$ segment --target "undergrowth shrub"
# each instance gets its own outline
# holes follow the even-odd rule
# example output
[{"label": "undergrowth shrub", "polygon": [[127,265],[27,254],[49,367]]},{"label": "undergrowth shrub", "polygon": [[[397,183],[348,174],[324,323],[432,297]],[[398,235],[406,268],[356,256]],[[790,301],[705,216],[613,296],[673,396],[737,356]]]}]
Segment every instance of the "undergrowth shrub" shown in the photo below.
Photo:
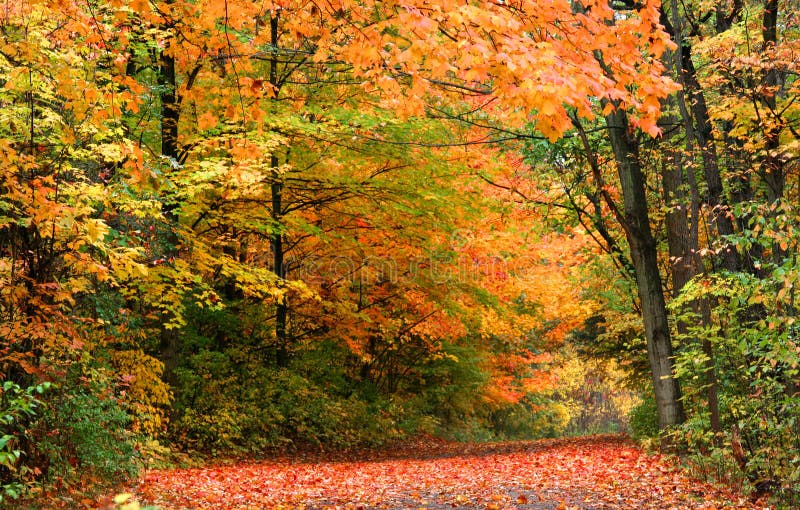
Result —
[{"label": "undergrowth shrub", "polygon": [[41,415],[32,428],[39,462],[45,467],[43,481],[48,485],[60,488],[84,485],[95,491],[134,478],[142,465],[136,448],[137,438],[130,430],[131,419],[118,398],[114,372],[106,367],[82,363],[77,366],[71,367],[66,377],[45,397]]},{"label": "undergrowth shrub", "polygon": [[641,440],[657,438],[659,434],[658,417],[656,401],[653,395],[647,394],[642,400],[640,404],[633,408],[630,414],[630,426],[633,438]]},{"label": "undergrowth shrub", "polygon": [[131,429],[135,432],[152,437],[157,437],[166,429],[168,410],[172,397],[169,386],[162,379],[164,367],[162,362],[147,354],[141,349],[125,349],[123,350],[109,350],[108,354],[109,362],[116,373],[120,374],[124,382],[124,392],[120,398],[131,416]]},{"label": "undergrowth shrub", "polygon": [[54,491],[81,492],[89,495],[135,477],[141,465],[136,448],[137,437],[130,432],[130,417],[118,399],[114,373],[106,367],[96,364],[87,355],[85,360],[68,366],[64,374],[52,383],[46,382],[23,389],[13,382],[4,381],[0,395],[0,423],[3,428],[0,437],[0,507],[12,500],[26,501],[37,494]]},{"label": "undergrowth shrub", "polygon": [[466,441],[492,440],[495,436],[489,424],[491,409],[484,405],[482,394],[488,382],[488,374],[481,368],[486,359],[472,346],[445,343],[442,347],[443,354],[424,363],[420,368],[420,377],[416,380],[416,384],[408,387],[407,391],[415,396],[409,399],[410,407],[422,418],[421,425],[438,435],[455,440]]},{"label": "undergrowth shrub", "polygon": [[356,393],[346,394],[342,388],[321,385],[293,368],[279,369],[244,360],[253,358],[239,350],[233,349],[224,352],[200,351],[177,371],[176,405],[181,413],[170,428],[172,438],[182,448],[192,449],[213,454],[255,452],[288,445],[308,445],[320,447],[346,447],[379,443],[403,435],[395,420],[404,410],[387,399],[367,399]]},{"label": "undergrowth shrub", "polygon": [[[693,280],[672,305],[679,319],[690,326],[676,354],[675,369],[682,386],[684,404],[689,418],[677,432],[692,454],[706,458],[698,462],[706,473],[726,482],[731,471],[743,479],[744,488],[755,497],[770,498],[777,508],[799,508],[800,504],[800,386],[800,351],[797,347],[800,330],[795,323],[796,313],[793,294],[785,286],[789,274],[796,274],[799,268],[795,257],[767,259],[760,261],[764,275],[757,277],[748,273],[726,273]],[[705,371],[709,358],[698,339],[702,339],[711,347],[719,402],[720,431],[716,442],[710,419]],[[709,321],[701,320],[689,304],[701,298],[714,300]],[[754,242],[746,233],[732,241],[743,244]]]},{"label": "undergrowth shrub", "polygon": [[550,401],[534,394],[527,396],[516,404],[503,407],[494,413],[492,417],[493,427],[497,432],[499,436],[505,439],[533,439],[549,437],[558,437],[564,432],[570,420],[570,413],[562,403]]},{"label": "undergrowth shrub", "polygon": [[472,342],[442,344],[434,354],[422,352],[420,358],[385,355],[380,364],[370,362],[366,370],[364,359],[335,338],[296,345],[288,367],[278,367],[274,349],[267,339],[245,334],[246,313],[237,317],[232,308],[223,311],[193,310],[191,323],[182,333],[180,364],[172,373],[175,400],[167,437],[179,448],[216,455],[257,454],[275,448],[340,448],[375,446],[421,432],[467,441],[554,436],[563,430],[569,418],[559,405],[526,399],[519,402],[499,402],[488,394],[492,374],[487,370],[488,352]]},{"label": "undergrowth shrub", "polygon": [[28,452],[24,451],[25,445],[30,443],[28,428],[41,405],[40,395],[50,388],[50,382],[23,388],[11,381],[4,381],[0,387],[0,424],[2,428],[0,435],[0,507],[11,500],[15,500],[23,494],[31,483],[37,468],[29,464]]}]

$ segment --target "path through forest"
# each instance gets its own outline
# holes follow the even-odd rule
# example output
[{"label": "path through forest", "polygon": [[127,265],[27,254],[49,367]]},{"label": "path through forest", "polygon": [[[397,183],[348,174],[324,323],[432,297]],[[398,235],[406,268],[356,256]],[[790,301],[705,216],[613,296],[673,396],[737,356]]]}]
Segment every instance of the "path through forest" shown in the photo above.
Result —
[{"label": "path through forest", "polygon": [[673,508],[706,509],[726,507],[753,508],[745,499],[729,491],[692,480],[661,456],[648,454],[618,435],[581,438],[469,445],[426,440],[380,451],[301,455],[213,468],[149,471],[137,491],[139,499],[166,509],[259,509],[263,508],[304,509],[400,509],[415,508],[438,509],[467,508],[502,509],[562,509]]}]

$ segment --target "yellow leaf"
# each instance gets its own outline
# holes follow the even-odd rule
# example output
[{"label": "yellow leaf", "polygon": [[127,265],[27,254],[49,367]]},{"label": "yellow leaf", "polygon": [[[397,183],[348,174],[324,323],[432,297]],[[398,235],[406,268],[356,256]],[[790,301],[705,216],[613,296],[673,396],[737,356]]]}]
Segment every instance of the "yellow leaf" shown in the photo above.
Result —
[{"label": "yellow leaf", "polygon": [[101,220],[97,219],[93,219],[86,222],[84,229],[88,240],[91,244],[98,245],[104,238],[109,230],[108,226]]},{"label": "yellow leaf", "polygon": [[119,505],[127,502],[133,497],[132,494],[128,493],[123,493],[116,495],[113,499],[114,503]]}]

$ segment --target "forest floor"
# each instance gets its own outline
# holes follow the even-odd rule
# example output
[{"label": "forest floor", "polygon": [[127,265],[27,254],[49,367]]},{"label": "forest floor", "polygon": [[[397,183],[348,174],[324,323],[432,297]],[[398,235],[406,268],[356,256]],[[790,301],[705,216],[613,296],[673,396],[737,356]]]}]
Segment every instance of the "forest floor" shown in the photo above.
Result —
[{"label": "forest floor", "polygon": [[666,457],[646,453],[630,441],[618,436],[592,436],[580,438],[481,444],[452,443],[428,439],[380,450],[343,453],[298,454],[261,461],[195,469],[152,470],[147,472],[135,492],[138,500],[162,509],[427,509],[475,508],[490,509],[665,509],[764,508],[751,505],[746,498],[729,490],[693,480]]}]

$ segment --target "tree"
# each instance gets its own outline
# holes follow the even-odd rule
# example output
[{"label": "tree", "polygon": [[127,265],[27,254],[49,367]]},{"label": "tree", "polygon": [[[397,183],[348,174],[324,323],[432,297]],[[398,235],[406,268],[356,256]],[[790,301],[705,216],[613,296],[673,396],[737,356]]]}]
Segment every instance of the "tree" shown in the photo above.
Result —
[{"label": "tree", "polygon": [[631,252],[642,310],[660,426],[664,428],[681,423],[684,418],[678,383],[674,376],[672,366],[673,351],[662,282],[658,264],[657,246],[651,231],[647,197],[645,193],[645,179],[641,165],[637,143],[623,111],[618,110],[605,116],[609,138],[617,164],[624,202],[624,221],[623,225]]}]

